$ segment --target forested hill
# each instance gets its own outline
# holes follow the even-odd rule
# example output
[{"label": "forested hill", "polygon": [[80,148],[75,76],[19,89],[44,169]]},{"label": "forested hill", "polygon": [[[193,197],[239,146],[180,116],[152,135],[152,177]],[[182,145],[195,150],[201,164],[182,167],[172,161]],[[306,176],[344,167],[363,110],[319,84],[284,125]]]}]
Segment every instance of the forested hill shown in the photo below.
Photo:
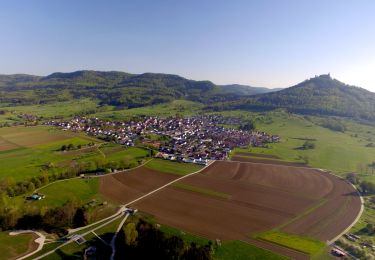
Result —
[{"label": "forested hill", "polygon": [[205,104],[207,110],[229,110],[233,109],[266,110],[278,108],[284,108],[296,113],[344,116],[368,120],[375,120],[375,94],[364,89],[347,85],[326,75],[318,76],[305,81],[295,86],[277,91],[264,88],[257,88],[241,85],[228,85],[220,86],[208,81],[194,81],[176,75],[149,73],[139,74],[111,71],[107,72],[95,71],[77,71],[69,73],[54,73],[45,77],[27,75],[23,74],[7,75],[0,75],[0,106],[6,106],[53,103],[61,101],[70,101],[75,99],[90,98],[94,100],[100,105],[110,105],[125,108],[139,107],[169,102],[177,99],[184,100],[189,100]]},{"label": "forested hill", "polygon": [[94,71],[78,71],[69,73],[54,73],[48,76],[44,77],[16,74],[18,75],[0,75],[0,103],[13,105],[36,104],[40,104],[84,98],[82,97],[96,99],[101,104],[105,104],[130,108],[168,102],[177,99],[184,99],[206,103],[221,102],[231,100],[236,100],[240,96],[265,92],[265,89],[259,88],[228,86],[218,86],[209,81],[199,81],[189,80],[176,75],[148,73],[140,74],[139,75],[113,71],[108,72]]},{"label": "forested hill", "polygon": [[281,88],[269,89],[270,88],[258,87],[254,87],[246,85],[235,84],[231,84],[229,85],[221,85],[219,86],[224,93],[231,94],[236,94],[239,96],[247,96],[265,93],[274,92],[280,90],[281,90]]},{"label": "forested hill", "polygon": [[350,86],[330,77],[330,75],[322,75],[310,79],[292,87],[281,90],[276,92],[257,95],[240,99],[236,101],[228,102],[216,107],[216,109],[252,109],[265,110],[279,108],[285,108],[292,112],[308,114],[332,115],[349,117],[368,120],[375,120],[375,93],[366,90],[358,87]]}]

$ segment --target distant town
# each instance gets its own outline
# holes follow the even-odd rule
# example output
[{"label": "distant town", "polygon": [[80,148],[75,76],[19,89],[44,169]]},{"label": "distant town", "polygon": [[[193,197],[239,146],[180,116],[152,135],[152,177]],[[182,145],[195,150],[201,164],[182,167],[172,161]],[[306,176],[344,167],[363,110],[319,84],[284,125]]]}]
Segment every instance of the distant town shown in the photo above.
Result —
[{"label": "distant town", "polygon": [[188,163],[207,164],[208,160],[226,160],[231,150],[236,147],[262,147],[269,143],[279,142],[280,137],[278,136],[256,131],[248,126],[241,129],[236,129],[224,126],[239,125],[241,120],[237,118],[226,118],[219,116],[198,116],[182,118],[178,117],[169,117],[165,118],[153,117],[145,117],[137,120],[125,121],[107,121],[96,118],[76,117],[68,121],[49,121],[45,124],[58,127],[65,131],[84,132],[89,135],[108,141],[112,141],[127,146],[143,145],[159,151],[155,156],[166,159],[186,162]]}]

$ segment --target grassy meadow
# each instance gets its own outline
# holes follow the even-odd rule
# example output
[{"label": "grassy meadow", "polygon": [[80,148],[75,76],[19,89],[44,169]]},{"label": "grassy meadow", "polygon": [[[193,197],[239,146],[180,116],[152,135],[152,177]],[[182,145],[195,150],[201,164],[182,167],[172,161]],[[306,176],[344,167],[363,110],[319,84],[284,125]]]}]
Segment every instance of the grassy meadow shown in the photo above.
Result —
[{"label": "grassy meadow", "polygon": [[154,159],[149,162],[144,166],[147,167],[147,168],[163,172],[182,176],[199,170],[203,168],[203,166],[195,164],[189,163],[183,163],[172,161],[165,160],[161,159]]},{"label": "grassy meadow", "polygon": [[36,235],[30,233],[24,234],[20,234],[15,236],[11,236],[9,235],[9,231],[3,231],[5,232],[0,232],[0,248],[1,252],[0,259],[15,259],[19,256],[25,254],[30,251],[36,248],[37,247],[35,243],[32,241],[36,239]]},{"label": "grassy meadow", "polygon": [[[28,127],[18,126],[20,127],[0,128],[0,168],[3,179],[11,179],[8,181],[21,181],[31,177],[37,176],[46,171],[47,165],[51,166],[55,172],[59,172],[69,165],[76,162],[87,162],[97,160],[119,161],[125,159],[129,161],[139,160],[147,156],[149,152],[141,148],[128,148],[115,144],[106,144],[101,141],[91,137],[87,136],[82,133],[74,133],[60,130],[44,126]],[[84,148],[69,151],[60,151],[61,147],[72,143],[76,147],[80,145]],[[86,147],[90,143],[97,144],[92,147]]]},{"label": "grassy meadow", "polygon": [[82,114],[88,114],[93,113],[97,111],[97,102],[93,100],[87,99],[82,99],[78,101],[80,102],[75,101],[71,101],[59,102],[47,104],[37,105],[15,106],[0,107],[0,109],[7,111],[12,115],[23,114],[29,114],[40,117],[47,118],[64,118],[71,117]]},{"label": "grassy meadow", "polygon": [[269,232],[264,232],[257,235],[256,234],[256,238],[274,243],[295,250],[308,254],[312,256],[319,253],[323,251],[326,246],[324,242],[307,237],[289,234],[277,231],[267,231]]},{"label": "grassy meadow", "polygon": [[[245,149],[234,149],[239,152],[243,151],[252,153],[273,155],[283,160],[294,162],[307,162],[308,166],[327,169],[339,174],[344,174],[350,172],[370,173],[373,171],[367,166],[375,160],[375,147],[367,147],[371,142],[375,141],[375,127],[360,124],[347,120],[343,121],[347,130],[343,132],[334,131],[319,125],[319,118],[310,116],[302,116],[279,111],[264,113],[253,113],[247,112],[234,111],[220,113],[227,116],[231,115],[254,119],[257,130],[281,136],[281,143],[268,144],[266,148],[260,148],[252,147]],[[302,145],[307,141],[312,142],[316,147],[312,149],[301,149]]]},{"label": "grassy meadow", "polygon": [[130,118],[140,116],[157,116],[164,117],[180,115],[181,116],[191,116],[200,113],[203,106],[201,103],[184,100],[175,100],[169,103],[130,109],[115,110],[111,111],[101,112],[95,113],[95,116],[102,119],[115,120],[127,120]]}]

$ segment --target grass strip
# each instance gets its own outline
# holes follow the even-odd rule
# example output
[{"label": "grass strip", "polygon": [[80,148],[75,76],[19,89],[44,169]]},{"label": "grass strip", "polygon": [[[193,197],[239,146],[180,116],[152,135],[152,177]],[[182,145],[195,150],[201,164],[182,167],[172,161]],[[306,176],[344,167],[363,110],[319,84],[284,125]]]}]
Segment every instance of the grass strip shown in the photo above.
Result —
[{"label": "grass strip", "polygon": [[223,199],[230,199],[231,197],[231,195],[224,193],[211,190],[203,188],[185,184],[181,183],[176,183],[171,186],[178,188],[194,192],[202,194],[213,197],[215,197]]}]

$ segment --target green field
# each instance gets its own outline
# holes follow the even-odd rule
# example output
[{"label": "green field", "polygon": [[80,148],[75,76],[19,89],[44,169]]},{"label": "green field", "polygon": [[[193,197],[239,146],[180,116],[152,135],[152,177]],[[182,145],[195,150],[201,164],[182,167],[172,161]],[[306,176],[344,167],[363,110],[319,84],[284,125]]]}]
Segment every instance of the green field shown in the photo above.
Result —
[{"label": "green field", "polygon": [[184,100],[175,100],[170,103],[156,105],[130,109],[117,110],[104,112],[100,112],[95,114],[95,116],[102,119],[115,120],[127,120],[130,118],[140,116],[159,116],[164,117],[180,115],[183,116],[189,116],[193,115],[198,114],[203,106],[201,103]]},{"label": "green field", "polygon": [[150,152],[146,150],[141,148],[133,147],[126,148],[124,147],[120,147],[119,149],[118,145],[115,145],[114,150],[116,151],[112,152],[108,150],[100,148],[101,151],[105,154],[107,159],[112,161],[115,160],[120,160],[124,158],[133,159],[141,159],[148,156]]},{"label": "green field", "polygon": [[41,207],[45,206],[52,207],[56,207],[61,206],[69,200],[74,201],[78,201],[82,204],[89,202],[93,200],[101,201],[101,197],[99,193],[99,178],[84,179],[80,178],[73,179],[58,181],[38,190],[38,192],[46,196],[44,200],[30,202]]},{"label": "green field", "polygon": [[256,260],[260,259],[279,260],[287,259],[289,258],[273,253],[273,252],[256,247],[240,241],[226,241],[215,251],[214,258],[218,260]]},{"label": "green field", "polygon": [[[227,116],[231,115],[254,119],[258,130],[281,136],[281,142],[274,144],[268,144],[266,148],[259,148],[253,147],[246,149],[235,149],[239,152],[245,151],[260,154],[267,154],[276,156],[284,160],[295,162],[307,162],[311,166],[321,168],[328,169],[340,174],[351,172],[372,172],[366,166],[375,160],[375,148],[365,146],[375,140],[375,131],[374,127],[360,124],[347,120],[342,120],[347,129],[345,132],[338,132],[323,127],[319,125],[320,119],[315,117],[290,114],[280,111],[264,113],[256,113],[236,111],[224,112],[220,114]],[[306,139],[311,139],[316,148],[306,150],[298,149],[302,146]]]},{"label": "green field", "polygon": [[202,166],[196,164],[186,163],[182,163],[171,161],[159,159],[154,159],[149,162],[144,166],[148,168],[159,171],[173,174],[182,176],[199,170],[203,168]]},{"label": "green field", "polygon": [[30,243],[32,243],[33,239],[36,237],[32,234],[21,234],[14,236],[9,236],[9,231],[7,232],[0,232],[0,250],[1,252],[0,259],[14,259],[18,256],[27,252],[28,252]]},{"label": "green field", "polygon": [[[281,259],[289,259],[285,257],[257,247],[256,247],[244,242],[234,240],[232,241],[226,241],[217,247],[215,251],[213,256],[215,260],[234,260],[257,259]],[[194,242],[198,245],[207,245],[210,240],[204,237],[198,236],[167,225],[160,224],[160,230],[166,234],[170,236],[178,236],[182,238],[185,242],[190,243]],[[146,220],[151,223],[157,223],[153,217],[146,214],[141,216]]]},{"label": "green field", "polygon": [[[85,162],[98,160],[117,161],[126,159],[130,162],[137,164],[137,160],[141,160],[149,154],[147,150],[135,147],[127,148],[117,144],[102,145],[102,147],[84,147],[90,143],[103,144],[103,142],[80,133],[74,133],[66,131],[62,131],[54,128],[41,126],[35,127],[20,127],[0,128],[0,160],[2,179],[10,178],[14,181],[21,181],[33,176],[37,176],[44,172],[47,165],[54,165],[53,171],[57,173],[65,169],[65,167],[77,162]],[[62,145],[73,144],[76,148],[79,144],[84,148],[65,152],[58,151]]]},{"label": "green field", "polygon": [[11,112],[14,114],[24,113],[25,114],[31,114],[39,117],[50,118],[62,118],[71,117],[82,114],[93,113],[97,110],[97,102],[89,99],[80,99],[79,102],[75,101],[58,102],[49,104],[38,105],[20,106],[16,106],[4,107],[1,109]]},{"label": "green field", "polygon": [[[37,127],[26,127],[4,128],[0,129],[0,138],[4,141],[0,148],[0,161],[2,177],[3,179],[10,177],[16,181],[20,181],[30,177],[40,175],[44,165],[51,163],[57,164],[61,162],[74,160],[74,156],[65,155],[56,151],[63,144],[67,144],[71,143],[78,144],[85,144],[92,141],[87,140],[86,137],[76,134],[65,132],[42,126]],[[9,147],[9,143],[13,145],[13,147]]]},{"label": "green field", "polygon": [[256,238],[271,242],[289,248],[311,255],[317,254],[321,252],[326,246],[324,242],[313,239],[308,237],[296,235],[289,234],[277,231],[268,231],[256,235]]},{"label": "green field", "polygon": [[192,192],[199,193],[204,195],[218,198],[223,199],[230,199],[231,197],[231,195],[224,193],[211,190],[200,187],[190,185],[181,183],[174,183],[172,186],[180,189],[187,190]]}]

